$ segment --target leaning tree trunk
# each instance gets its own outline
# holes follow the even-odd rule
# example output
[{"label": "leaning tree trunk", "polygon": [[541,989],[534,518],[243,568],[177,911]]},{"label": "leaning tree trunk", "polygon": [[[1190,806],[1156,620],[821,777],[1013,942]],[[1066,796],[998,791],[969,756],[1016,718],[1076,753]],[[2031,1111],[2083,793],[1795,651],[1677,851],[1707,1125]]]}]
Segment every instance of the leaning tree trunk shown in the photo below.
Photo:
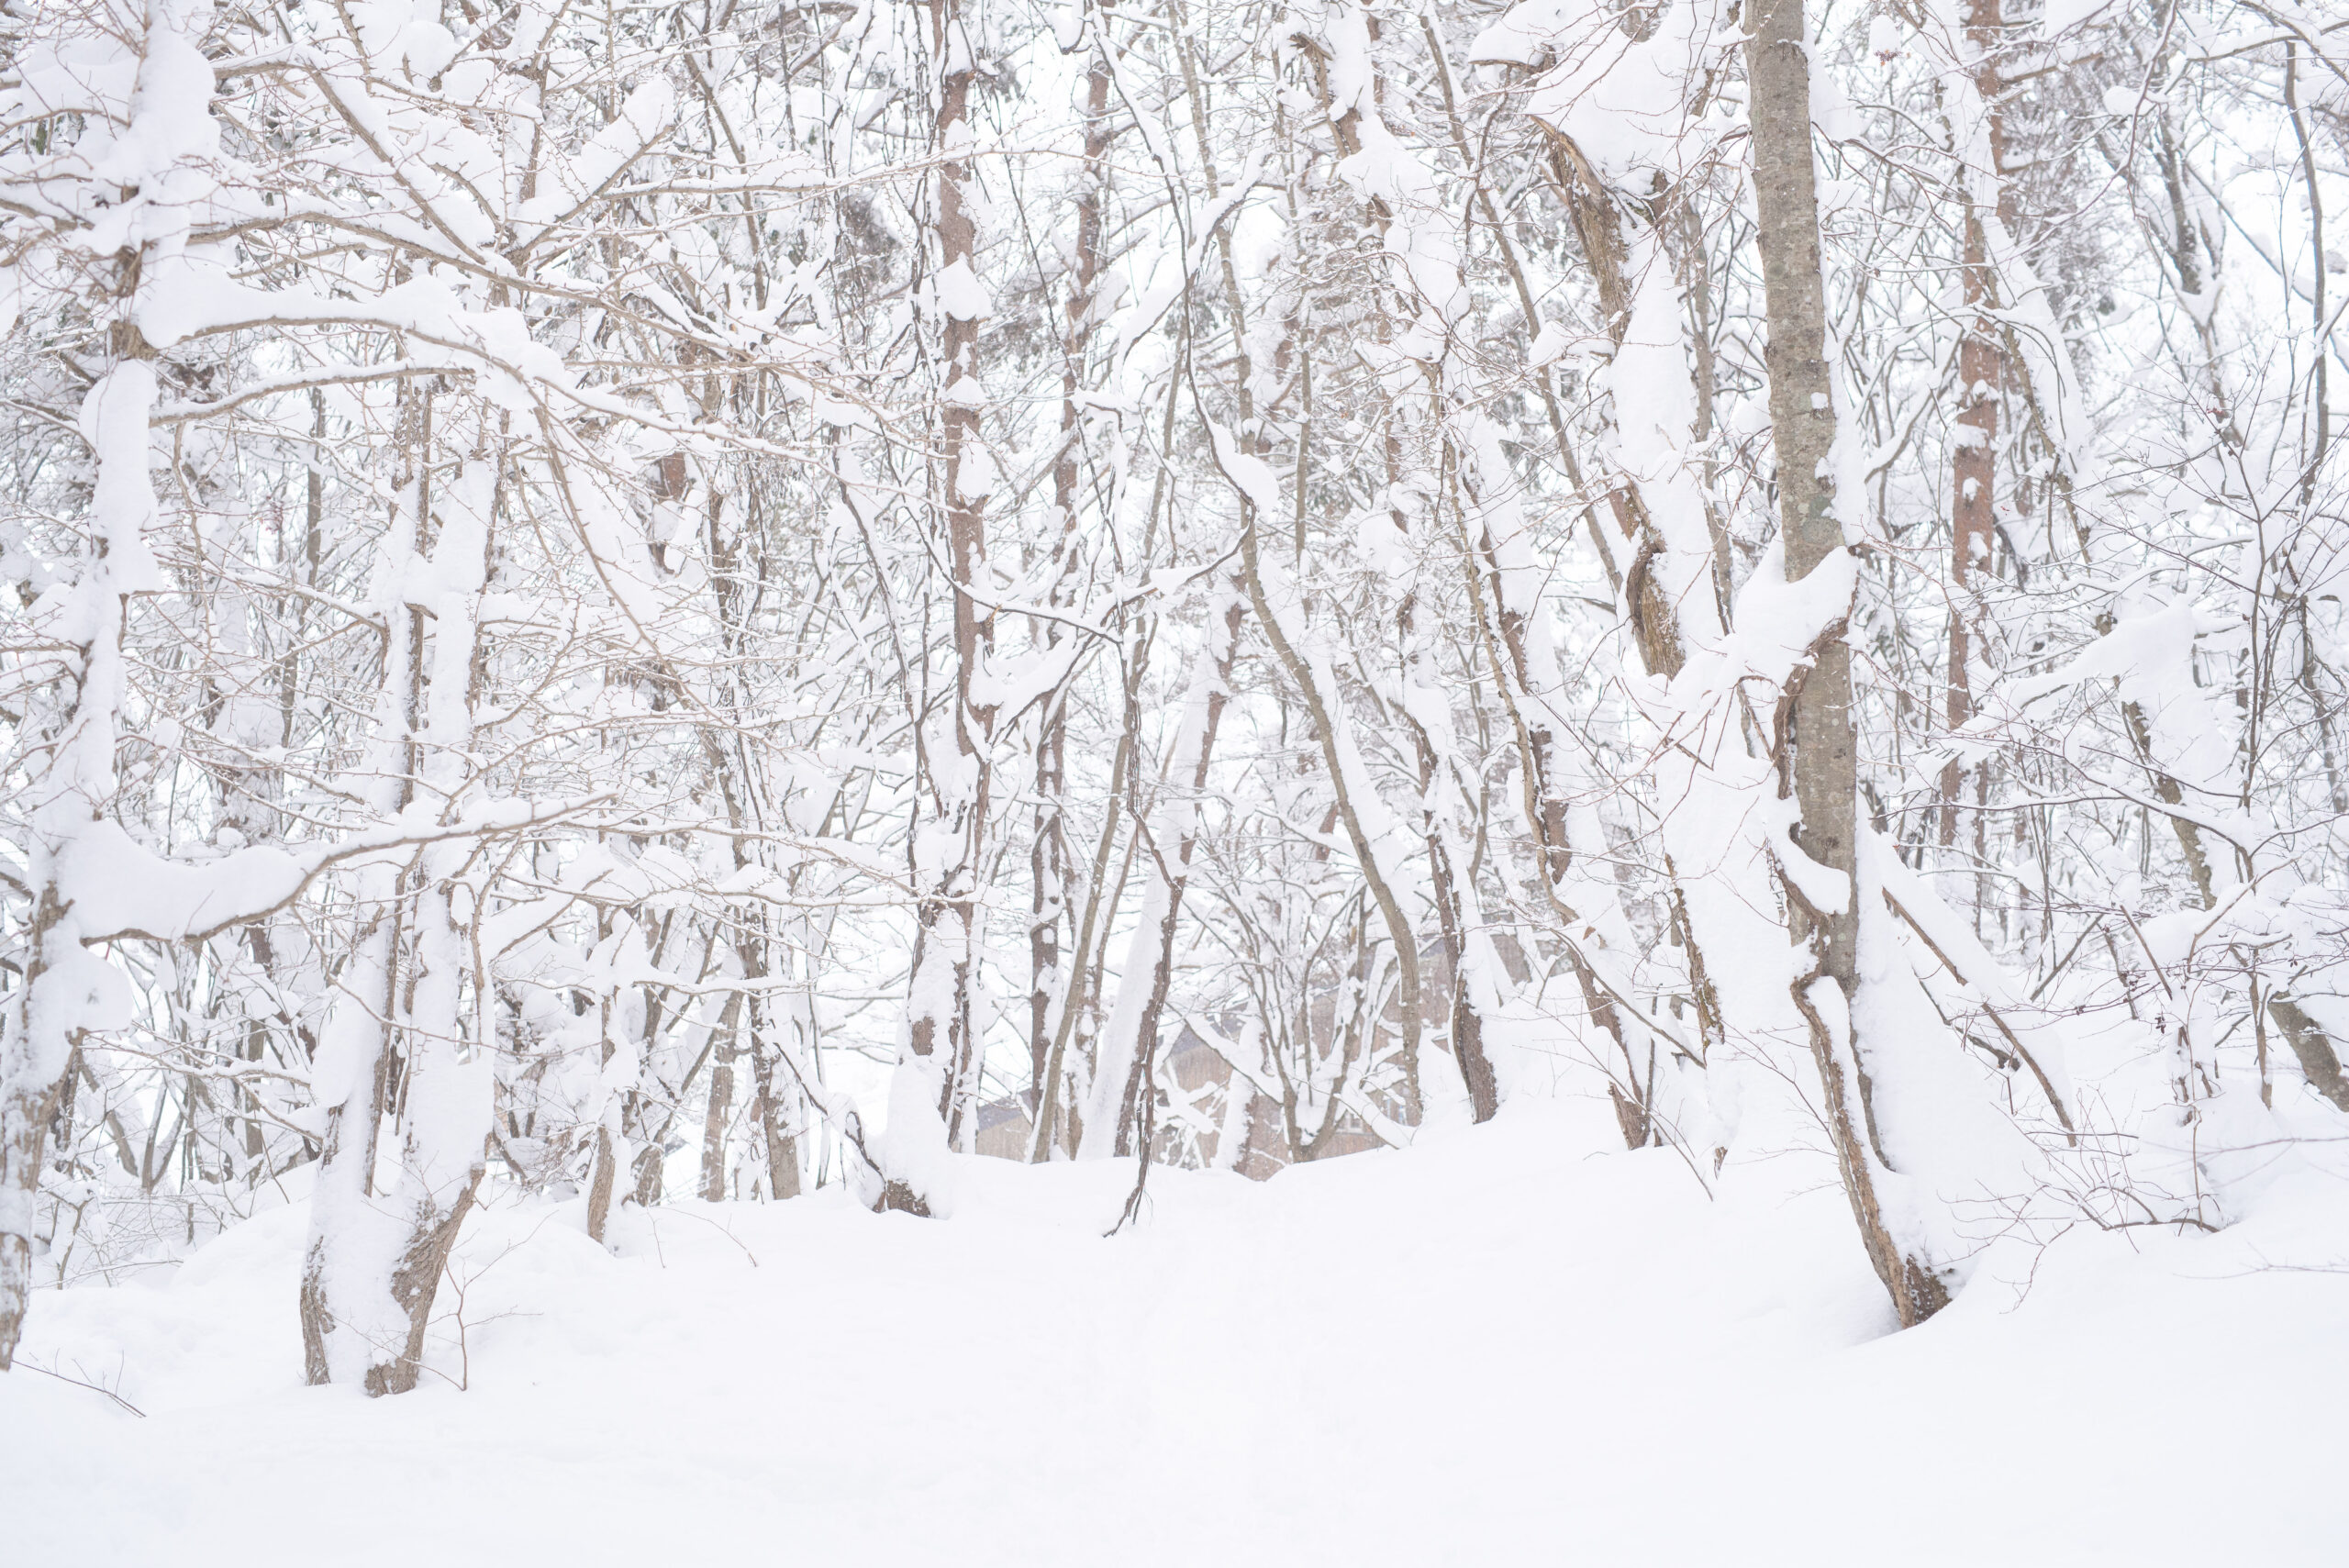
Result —
[{"label": "leaning tree trunk", "polygon": [[[1494,431],[1463,442],[1460,483],[1483,516],[1469,551],[1476,622],[1521,751],[1525,821],[1543,870],[1540,891],[1589,1016],[1620,1061],[1609,1084],[1628,1145],[1681,1139],[1658,1056],[1709,1065],[1726,1034],[1706,951],[1738,947],[1743,908],[1735,898],[1691,897],[1688,881],[1702,881],[1721,855],[1721,824],[1738,814],[1713,812],[1705,797],[1738,795],[1746,766],[1706,767],[1685,744],[1663,749],[1663,762],[1682,773],[1658,794],[1679,804],[1662,819],[1660,837],[1683,982],[1665,989],[1693,998],[1698,1025],[1693,1040],[1638,1003],[1631,979],[1638,946],[1609,875],[1589,869],[1608,854],[1592,813],[1568,805],[1599,789],[1564,739],[1576,725],[1556,704],[1566,686],[1540,604],[1542,578],[1509,494],[1514,486]],[[1687,207],[1686,192],[1657,201],[1668,180],[1661,169],[1645,195],[1609,186],[1551,108],[1536,107],[1547,173],[1573,226],[1614,351],[1616,386],[1672,377],[1688,385],[1691,419],[1685,428],[1629,430],[1618,413],[1609,473],[1587,486],[1544,369],[1534,367],[1561,462],[1575,492],[1603,491],[1629,560],[1622,567],[1594,511],[1585,507],[1591,539],[1611,585],[1620,593],[1629,636],[1648,674],[1667,683],[1686,666],[1689,646],[1709,646],[1724,628],[1727,602],[1726,541],[1708,527],[1708,503],[1687,472],[1684,450],[1699,431],[1707,388],[1691,375],[1676,298],[1647,278],[1664,264],[1660,225]],[[1541,327],[1538,304],[1487,191],[1459,113],[1439,34],[1427,26],[1452,135],[1525,317],[1529,342]],[[1717,580],[1713,608],[1694,589],[1711,567]],[[1687,116],[1688,105],[1656,104],[1653,113]],[[1564,50],[1586,47],[1570,25]],[[1650,36],[1624,23],[1635,50]],[[1489,613],[1477,571],[1489,570]],[[1675,728],[1675,710],[1656,716],[1666,729]],[[1644,301],[1649,317],[1634,331]]]},{"label": "leaning tree trunk", "polygon": [[1163,787],[1150,827],[1140,830],[1148,882],[1119,983],[1118,998],[1100,1040],[1092,1102],[1086,1112],[1080,1157],[1148,1156],[1160,1029],[1173,978],[1177,926],[1197,845],[1199,801],[1206,791],[1221,717],[1227,702],[1243,608],[1234,584],[1228,584],[1206,617],[1207,632],[1193,669],[1191,684],[1171,754],[1175,765],[1188,764],[1188,776]]},{"label": "leaning tree trunk", "polygon": [[[1922,1321],[1948,1303],[1948,1288],[1920,1246],[1895,1232],[1884,1199],[1890,1167],[1876,1145],[1865,1047],[1854,1024],[1860,973],[1855,804],[1857,781],[1849,650],[1844,639],[1852,588],[1845,585],[1786,685],[1782,790],[1790,789],[1798,809],[1798,841],[1778,851],[1792,932],[1803,956],[1792,986],[1821,1080],[1822,1107],[1844,1186],[1870,1258],[1905,1327]],[[1836,436],[1821,267],[1803,0],[1761,0],[1748,45],[1753,171],[1767,331],[1766,359],[1786,582],[1794,585],[1820,572],[1853,580],[1829,464]]]}]

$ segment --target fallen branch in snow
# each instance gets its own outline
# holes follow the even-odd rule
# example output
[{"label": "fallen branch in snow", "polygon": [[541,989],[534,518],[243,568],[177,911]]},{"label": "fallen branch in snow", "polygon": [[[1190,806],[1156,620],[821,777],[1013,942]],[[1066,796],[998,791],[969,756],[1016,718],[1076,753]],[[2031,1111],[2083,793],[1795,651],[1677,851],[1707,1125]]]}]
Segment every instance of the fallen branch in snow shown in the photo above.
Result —
[{"label": "fallen branch in snow", "polygon": [[[2076,1147],[2079,1141],[2075,1123],[2051,1079],[2020,1038],[1986,997],[1976,1003],[2012,1048],[2017,1057],[2032,1072],[2065,1132],[2067,1143]],[[1961,984],[1973,985],[1967,975],[1887,887],[1883,894],[1889,910],[1901,918]]]},{"label": "fallen branch in snow", "polygon": [[44,1367],[26,1359],[19,1358],[13,1363],[17,1368],[34,1372],[100,1394],[134,1417],[146,1419],[146,1413],[109,1388]]}]

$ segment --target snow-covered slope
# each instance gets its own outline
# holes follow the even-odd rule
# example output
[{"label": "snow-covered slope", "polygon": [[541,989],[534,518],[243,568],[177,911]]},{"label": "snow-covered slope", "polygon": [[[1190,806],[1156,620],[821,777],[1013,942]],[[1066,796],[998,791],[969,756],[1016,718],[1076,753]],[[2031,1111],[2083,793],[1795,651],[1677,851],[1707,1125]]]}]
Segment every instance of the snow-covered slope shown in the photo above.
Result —
[{"label": "snow-covered slope", "polygon": [[863,1214],[829,1191],[778,1207],[688,1205],[627,1216],[617,1257],[585,1240],[576,1207],[492,1209],[462,1245],[463,1347],[450,1316],[423,1389],[395,1400],[302,1386],[295,1294],[302,1209],[253,1220],[202,1251],[161,1289],[78,1290],[37,1300],[22,1359],[116,1387],[142,1420],[95,1393],[24,1371],[0,1380],[0,1472],[10,1493],[12,1563],[491,1564],[735,1561],[844,1565],[1060,1564],[2336,1564],[2349,1560],[2349,1512],[2339,1504],[2349,1371],[2339,1352],[2349,1267],[2349,1192],[2317,1184],[2270,1191],[2261,1210],[2217,1238],[2071,1236],[2043,1254],[1993,1257],[1954,1309],[1898,1336],[1833,1186],[1709,1199],[1670,1152],[1607,1153],[1604,1118],[1567,1105],[1515,1105],[1492,1127],[1284,1174],[1261,1188],[1219,1174],[1153,1172],[1147,1224],[1105,1241],[1131,1166],[980,1167],[951,1223]]}]

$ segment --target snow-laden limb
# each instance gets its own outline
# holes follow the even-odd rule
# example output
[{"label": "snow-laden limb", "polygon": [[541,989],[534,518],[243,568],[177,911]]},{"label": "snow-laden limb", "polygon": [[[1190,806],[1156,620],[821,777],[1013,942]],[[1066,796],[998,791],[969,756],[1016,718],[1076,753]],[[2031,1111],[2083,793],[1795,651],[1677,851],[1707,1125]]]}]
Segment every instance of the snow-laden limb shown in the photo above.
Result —
[{"label": "snow-laden limb", "polygon": [[[191,7],[161,3],[132,27],[112,31],[97,17],[69,14],[36,34],[9,109],[38,104],[43,88],[76,81],[96,93],[86,145],[74,148],[87,206],[104,190],[139,192],[108,213],[115,263],[97,301],[114,349],[81,401],[78,432],[95,462],[79,559],[71,582],[51,587],[36,606],[44,633],[62,647],[59,677],[29,693],[17,727],[39,738],[20,766],[28,922],[17,930],[17,985],[0,1012],[0,1368],[12,1357],[26,1309],[39,1189],[50,1117],[83,1035],[129,1022],[128,987],[84,941],[95,935],[83,900],[102,897],[106,876],[138,867],[88,863],[75,852],[104,819],[118,786],[115,754],[129,685],[123,628],[132,596],[155,591],[161,578],[150,542],[159,512],[150,477],[150,417],[158,398],[158,380],[131,328],[146,261],[173,254],[184,233],[184,204],[207,184],[203,161],[218,141],[206,110],[213,77],[189,35],[197,25]],[[66,158],[0,168],[0,189],[42,188],[61,175]]]},{"label": "snow-laden limb", "polygon": [[137,866],[94,864],[76,854],[116,789],[113,756],[124,693],[121,621],[127,596],[150,584],[154,569],[145,539],[156,508],[149,484],[146,416],[156,395],[153,372],[144,363],[128,361],[102,379],[85,399],[85,432],[100,456],[93,503],[92,548],[59,618],[81,633],[73,696],[41,716],[50,738],[48,765],[30,780],[29,843],[25,884],[34,908],[20,965],[22,979],[0,1021],[0,1366],[13,1351],[26,1306],[37,1190],[51,1107],[75,1047],[87,1030],[122,1028],[130,1020],[128,990],[114,968],[85,946],[83,897],[106,884],[92,878]]},{"label": "snow-laden limb", "polygon": [[[1628,188],[1645,184],[1650,171],[1686,168],[1691,131],[1719,137],[1734,124],[1719,97],[1707,104],[1707,79],[1738,41],[1728,9],[1706,0],[1671,6],[1635,27],[1624,25],[1620,13],[1594,0],[1523,0],[1468,44],[1467,59],[1536,69],[1525,110],[1565,137],[1587,158],[1601,182]],[[1710,108],[1711,119],[1692,121],[1692,109]]]}]

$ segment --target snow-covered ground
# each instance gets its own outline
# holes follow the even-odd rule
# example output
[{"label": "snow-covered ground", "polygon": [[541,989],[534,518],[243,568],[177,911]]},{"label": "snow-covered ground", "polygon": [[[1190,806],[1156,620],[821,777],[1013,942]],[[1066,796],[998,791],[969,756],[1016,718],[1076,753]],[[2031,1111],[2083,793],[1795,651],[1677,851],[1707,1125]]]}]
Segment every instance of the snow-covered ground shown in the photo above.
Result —
[{"label": "snow-covered ground", "polygon": [[[780,1207],[689,1205],[625,1216],[614,1257],[584,1239],[578,1206],[493,1209],[462,1243],[463,1357],[450,1317],[426,1388],[395,1400],[302,1386],[295,1282],[305,1213],[292,1207],[230,1231],[156,1288],[83,1289],[37,1299],[22,1356],[116,1387],[144,1419],[83,1388],[23,1372],[0,1380],[0,1454],[10,1564],[573,1564],[730,1560],[831,1565],[1475,1564],[2340,1564],[2348,1562],[2349,1191],[2305,1178],[2218,1237],[2073,1235],[2040,1255],[1994,1255],[1956,1305],[1925,1328],[1897,1336],[1835,1189],[1708,1197],[1669,1152],[1609,1153],[1604,1112],[1528,1103],[1488,1128],[1286,1173],[1262,1187],[1219,1174],[1154,1172],[1147,1225],[1105,1241],[1131,1166],[980,1167],[952,1221],[866,1215],[831,1190]],[[1783,1161],[1787,1186],[1825,1173]]]}]

